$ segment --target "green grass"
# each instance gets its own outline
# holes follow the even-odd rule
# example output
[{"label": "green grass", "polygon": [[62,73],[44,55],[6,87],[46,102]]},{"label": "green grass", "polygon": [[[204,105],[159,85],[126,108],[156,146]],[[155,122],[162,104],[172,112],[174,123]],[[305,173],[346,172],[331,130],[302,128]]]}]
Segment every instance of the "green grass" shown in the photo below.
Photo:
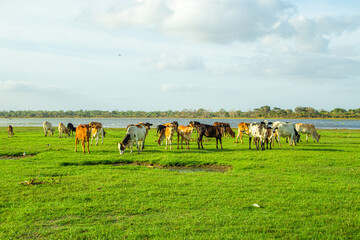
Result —
[{"label": "green grass", "polygon": [[[58,139],[57,134],[51,137],[44,137],[41,128],[15,128],[15,136],[8,139],[5,127],[0,129],[0,239],[123,239],[270,239],[274,238],[297,239],[351,239],[360,238],[360,130],[321,130],[320,143],[304,142],[292,148],[286,144],[264,151],[249,150],[246,136],[244,145],[234,143],[234,139],[223,139],[224,150],[216,150],[214,139],[204,142],[205,150],[198,150],[196,142],[192,140],[189,151],[175,149],[166,151],[155,143],[155,130],[150,131],[144,152],[131,154],[128,149],[123,156],[119,155],[117,144],[124,136],[125,130],[109,129],[103,145],[90,146],[91,154],[82,154],[81,147],[74,153],[74,137]],[[233,166],[228,172],[179,172],[159,168],[159,166],[213,165]],[[30,186],[18,184],[36,177],[39,184]],[[256,202],[261,208],[253,207]],[[27,156],[22,158],[24,151]]]}]

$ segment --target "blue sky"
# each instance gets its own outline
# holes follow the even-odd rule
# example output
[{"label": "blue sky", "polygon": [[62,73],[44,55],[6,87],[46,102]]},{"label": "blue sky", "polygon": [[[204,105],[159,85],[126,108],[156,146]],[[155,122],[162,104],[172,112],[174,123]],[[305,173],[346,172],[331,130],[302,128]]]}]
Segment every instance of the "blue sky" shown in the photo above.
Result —
[{"label": "blue sky", "polygon": [[310,0],[283,1],[279,0],[183,0],[91,1],[13,0],[0,2],[0,110],[76,110],[80,109],[121,110],[175,110],[204,108],[210,110],[248,110],[266,105],[293,109],[298,106],[310,106],[317,109],[350,108],[360,108],[360,1]]}]

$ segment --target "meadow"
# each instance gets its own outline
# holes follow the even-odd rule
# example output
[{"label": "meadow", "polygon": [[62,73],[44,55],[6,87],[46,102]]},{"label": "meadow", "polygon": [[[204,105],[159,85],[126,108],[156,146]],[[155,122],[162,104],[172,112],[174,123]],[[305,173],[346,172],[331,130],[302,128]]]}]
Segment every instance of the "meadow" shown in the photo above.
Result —
[{"label": "meadow", "polygon": [[14,138],[8,138],[6,128],[0,128],[0,239],[221,239],[270,239],[274,238],[297,239],[360,239],[360,130],[320,130],[321,138],[319,143],[307,142],[302,135],[303,142],[294,147],[288,146],[283,138],[283,147],[276,145],[272,150],[258,151],[248,149],[248,136],[243,137],[245,144],[235,144],[233,138],[223,139],[223,150],[216,150],[214,139],[205,139],[204,150],[198,150],[194,132],[190,151],[177,149],[174,143],[172,151],[165,151],[165,146],[157,146],[155,129],[151,129],[146,140],[144,152],[130,154],[128,149],[121,157],[116,145],[125,136],[125,129],[106,129],[107,133],[103,146],[90,145],[90,154],[82,154],[81,147],[74,153],[74,136],[67,138],[58,138],[57,130],[52,137],[44,137],[42,128],[34,127],[14,128]]}]

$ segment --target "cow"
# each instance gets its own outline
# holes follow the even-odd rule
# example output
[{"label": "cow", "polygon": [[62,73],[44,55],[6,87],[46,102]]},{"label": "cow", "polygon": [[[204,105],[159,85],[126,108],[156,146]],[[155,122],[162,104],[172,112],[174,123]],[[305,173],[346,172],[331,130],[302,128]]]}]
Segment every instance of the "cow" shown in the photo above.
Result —
[{"label": "cow", "polygon": [[83,154],[85,154],[85,141],[87,144],[87,149],[89,154],[90,154],[89,145],[90,135],[91,129],[89,125],[87,125],[81,124],[77,126],[75,136],[75,152],[77,152],[77,145],[79,142],[79,140],[81,140],[82,150],[83,150]]},{"label": "cow", "polygon": [[67,128],[71,134],[72,136],[74,131],[75,133],[76,131],[76,129],[72,123],[68,123],[67,126]]},{"label": "cow", "polygon": [[[137,150],[138,148],[138,153],[144,149],[144,144],[148,129],[144,123],[140,123],[135,125],[127,127],[127,132],[122,142],[118,143],[118,147],[120,155],[123,155],[125,151],[126,147],[130,147],[131,151],[130,152],[131,154],[133,151],[132,146],[133,148],[133,143],[136,142]],[[139,141],[143,142],[142,143],[141,145],[141,149],[140,151],[139,145]]]},{"label": "cow", "polygon": [[242,137],[244,133],[245,134],[249,135],[249,129],[250,123],[242,122],[238,124],[238,133],[235,143],[238,143],[239,136],[242,144],[243,144],[243,141]]},{"label": "cow", "polygon": [[[137,124],[130,124],[127,126],[127,130],[130,126],[138,126],[139,124],[143,126],[145,126],[146,130],[146,136],[147,136],[150,129],[150,127],[154,124],[152,124],[148,122],[142,123],[144,122],[140,122]],[[143,148],[145,148],[145,142],[143,142]]]},{"label": "cow", "polygon": [[202,124],[200,122],[196,121],[190,121],[193,123],[194,127],[194,128],[193,132],[196,132],[198,138],[199,134],[198,136],[198,131],[196,127],[197,125]]},{"label": "cow", "polygon": [[59,138],[63,138],[62,137],[63,132],[65,135],[65,137],[70,136],[70,132],[69,131],[65,126],[63,123],[59,123],[58,128],[59,134]]},{"label": "cow", "polygon": [[91,141],[90,145],[92,145],[93,140],[95,137],[96,145],[97,147],[98,145],[99,137],[101,136],[102,141],[101,144],[103,144],[103,141],[105,137],[106,133],[103,127],[102,128],[102,124],[94,124],[94,123],[90,125],[91,127]]},{"label": "cow", "polygon": [[167,127],[160,132],[159,137],[157,141],[159,146],[161,145],[161,140],[162,142],[165,138],[166,140],[166,145],[165,149],[166,151],[168,149],[168,145],[170,145],[170,150],[172,150],[172,142],[173,136],[175,132],[177,127],[172,123],[170,123]]},{"label": "cow", "polygon": [[321,137],[317,132],[314,125],[312,124],[299,123],[295,124],[295,126],[296,131],[300,134],[300,133],[304,133],[306,136],[306,142],[308,142],[308,138],[310,134],[314,142],[319,142],[320,137]]},{"label": "cow", "polygon": [[9,137],[13,137],[14,133],[13,132],[13,127],[10,125],[9,124],[7,128],[8,136]]},{"label": "cow", "polygon": [[235,131],[234,133],[229,123],[217,122],[216,121],[213,125],[213,126],[217,126],[224,127],[225,129],[224,136],[227,135],[229,135],[233,138],[235,138]]},{"label": "cow", "polygon": [[55,130],[53,128],[51,123],[47,121],[44,121],[43,125],[43,129],[44,131],[45,137],[47,136],[48,132],[50,132],[49,134],[53,135]]},{"label": "cow", "polygon": [[251,142],[253,137],[254,139],[255,145],[257,150],[259,150],[259,142],[261,145],[261,149],[264,150],[265,150],[265,140],[267,136],[267,133],[268,125],[267,121],[263,121],[259,123],[251,123],[249,127],[249,149],[251,149]]},{"label": "cow", "polygon": [[175,128],[176,132],[177,130],[177,128],[179,125],[177,121],[174,121],[170,123],[160,124],[162,125],[157,125],[157,134],[160,134],[163,129],[167,129],[165,128],[171,124],[173,124]]},{"label": "cow", "polygon": [[290,145],[296,146],[296,144],[298,141],[299,137],[300,137],[295,128],[295,126],[293,123],[276,121],[276,122],[273,123],[273,131],[276,135],[277,133],[277,140],[280,146],[281,146],[280,138],[283,137],[285,137],[289,139],[289,145],[292,146]]},{"label": "cow", "polygon": [[197,141],[198,145],[198,149],[200,149],[200,146],[203,150],[204,149],[202,141],[203,140],[203,136],[216,138],[216,147],[218,150],[218,142],[220,142],[221,149],[223,149],[222,144],[222,137],[224,133],[226,130],[225,126],[216,126],[205,124],[198,124],[194,126],[196,126],[198,133],[199,131],[199,136]]},{"label": "cow", "polygon": [[193,123],[188,124],[190,125],[184,126],[182,125],[178,126],[178,144],[177,148],[179,149],[179,137],[181,137],[181,149],[183,149],[183,140],[185,140],[185,149],[190,150],[189,141],[190,143],[192,133],[194,128],[194,127]]},{"label": "cow", "polygon": [[271,148],[271,144],[272,146],[273,142],[274,135],[272,127],[270,127],[268,126],[266,130],[265,140],[266,148],[267,149],[269,149],[269,144],[270,146],[270,150]]},{"label": "cow", "polygon": [[[148,122],[142,123],[144,122],[140,122],[138,123],[144,125],[146,127],[147,131],[151,129],[149,128],[154,124],[152,124]],[[135,126],[139,124],[129,124],[127,127],[128,128],[131,126]]]}]

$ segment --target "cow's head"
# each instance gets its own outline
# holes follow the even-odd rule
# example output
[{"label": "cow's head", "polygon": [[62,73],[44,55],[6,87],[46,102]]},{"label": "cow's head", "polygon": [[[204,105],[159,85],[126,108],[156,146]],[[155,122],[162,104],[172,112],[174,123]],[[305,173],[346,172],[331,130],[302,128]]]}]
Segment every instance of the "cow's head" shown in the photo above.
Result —
[{"label": "cow's head", "polygon": [[119,144],[118,142],[118,147],[120,155],[123,155],[125,151],[126,148],[122,142],[120,142]]}]

